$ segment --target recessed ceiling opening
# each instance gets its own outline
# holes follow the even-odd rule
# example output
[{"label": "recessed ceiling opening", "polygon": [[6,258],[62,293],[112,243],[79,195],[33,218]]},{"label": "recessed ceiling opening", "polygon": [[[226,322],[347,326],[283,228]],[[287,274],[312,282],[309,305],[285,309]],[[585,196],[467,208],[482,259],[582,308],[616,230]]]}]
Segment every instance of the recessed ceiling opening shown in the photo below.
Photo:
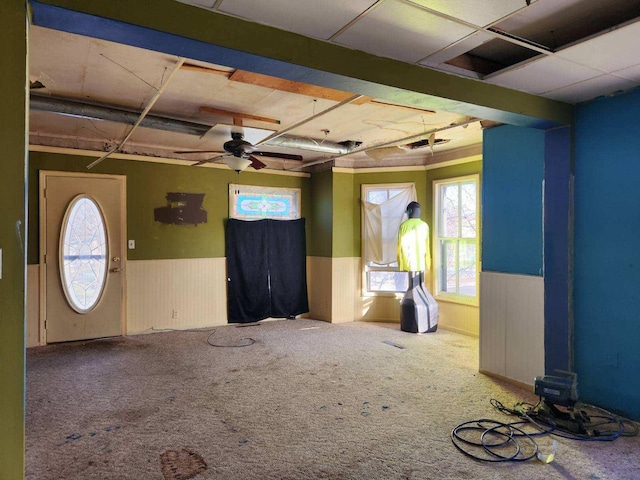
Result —
[{"label": "recessed ceiling opening", "polygon": [[495,34],[505,38],[496,38],[446,62],[447,64],[483,75],[490,74],[540,55],[544,55],[544,51],[555,52],[580,40],[608,31],[638,18],[640,11],[640,0],[612,0],[604,2],[600,0],[569,0],[561,2],[534,2],[529,7],[488,28]]}]

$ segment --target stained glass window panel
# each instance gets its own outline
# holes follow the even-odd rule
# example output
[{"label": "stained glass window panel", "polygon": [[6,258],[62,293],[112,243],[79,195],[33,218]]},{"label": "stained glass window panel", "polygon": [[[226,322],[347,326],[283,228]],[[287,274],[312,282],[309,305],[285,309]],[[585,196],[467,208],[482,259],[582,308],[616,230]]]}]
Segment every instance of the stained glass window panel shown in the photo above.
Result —
[{"label": "stained glass window panel", "polygon": [[300,218],[300,189],[296,188],[263,187],[255,186],[229,184],[229,192],[230,218],[248,220],[267,219],[272,219],[291,220]]},{"label": "stained glass window panel", "polygon": [[94,200],[87,196],[79,196],[72,201],[67,210],[61,231],[60,252],[60,265],[62,282],[67,300],[72,308],[79,313],[85,313],[91,311],[99,301],[106,282],[108,248],[106,226],[100,208]]}]

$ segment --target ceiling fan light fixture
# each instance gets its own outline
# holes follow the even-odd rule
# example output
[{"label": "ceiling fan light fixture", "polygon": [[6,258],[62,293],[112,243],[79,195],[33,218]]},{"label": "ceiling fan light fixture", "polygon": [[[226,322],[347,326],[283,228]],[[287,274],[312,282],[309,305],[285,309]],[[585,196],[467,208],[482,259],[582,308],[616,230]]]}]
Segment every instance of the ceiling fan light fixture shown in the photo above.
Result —
[{"label": "ceiling fan light fixture", "polygon": [[225,157],[224,161],[227,165],[231,169],[239,173],[246,169],[246,168],[252,164],[251,160],[239,157],[233,156]]}]

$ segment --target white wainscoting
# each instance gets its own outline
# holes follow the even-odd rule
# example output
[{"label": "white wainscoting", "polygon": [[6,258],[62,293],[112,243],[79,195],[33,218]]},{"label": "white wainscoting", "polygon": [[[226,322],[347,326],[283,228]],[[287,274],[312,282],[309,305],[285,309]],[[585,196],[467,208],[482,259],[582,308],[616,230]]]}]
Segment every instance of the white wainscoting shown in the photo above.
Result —
[{"label": "white wainscoting", "polygon": [[518,381],[528,385],[533,385],[534,377],[544,374],[544,281],[542,277],[488,272],[481,272],[480,288],[480,370]]},{"label": "white wainscoting", "polygon": [[439,308],[439,317],[438,328],[441,328],[476,337],[479,337],[479,308],[475,306],[437,300]]},{"label": "white wainscoting", "polygon": [[359,298],[361,289],[360,272],[360,257],[337,257],[332,259],[332,314],[331,323],[337,323],[352,322],[357,319],[356,306],[356,299]]},{"label": "white wainscoting", "polygon": [[332,258],[328,257],[319,257],[311,256],[307,258],[307,283],[309,306],[310,311],[308,317],[316,320],[331,321],[332,309]]},{"label": "white wainscoting", "polygon": [[32,347],[41,345],[40,338],[40,303],[39,274],[40,270],[39,265],[27,265],[26,315],[26,347]]},{"label": "white wainscoting", "polygon": [[205,258],[199,259],[127,261],[127,317],[126,334],[150,333],[157,329],[185,329],[227,324],[226,285],[226,258]]}]

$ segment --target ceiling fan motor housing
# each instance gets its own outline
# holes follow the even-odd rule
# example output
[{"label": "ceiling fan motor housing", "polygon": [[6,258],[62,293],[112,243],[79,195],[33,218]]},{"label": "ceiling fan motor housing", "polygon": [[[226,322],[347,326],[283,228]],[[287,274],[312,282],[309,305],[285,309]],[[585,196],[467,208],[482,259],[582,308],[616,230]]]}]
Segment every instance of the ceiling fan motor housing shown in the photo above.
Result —
[{"label": "ceiling fan motor housing", "polygon": [[237,157],[241,157],[249,153],[253,150],[253,145],[243,139],[243,134],[239,132],[232,132],[232,140],[225,142],[223,146],[224,150],[232,154]]}]

